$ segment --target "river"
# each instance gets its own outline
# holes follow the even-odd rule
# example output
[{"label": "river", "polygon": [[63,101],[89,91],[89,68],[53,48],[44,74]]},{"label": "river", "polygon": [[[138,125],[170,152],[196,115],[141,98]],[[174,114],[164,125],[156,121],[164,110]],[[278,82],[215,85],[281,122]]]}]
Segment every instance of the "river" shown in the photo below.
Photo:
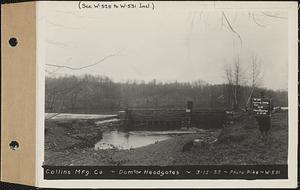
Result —
[{"label": "river", "polygon": [[180,135],[194,133],[197,131],[183,131],[179,130],[177,131],[133,131],[129,132],[113,131],[105,131],[103,134],[103,138],[99,142],[95,144],[95,148],[96,150],[105,149],[110,149],[114,148],[121,149],[127,149],[136,148],[149,145],[149,144],[153,144],[157,142],[169,139],[175,136]]}]

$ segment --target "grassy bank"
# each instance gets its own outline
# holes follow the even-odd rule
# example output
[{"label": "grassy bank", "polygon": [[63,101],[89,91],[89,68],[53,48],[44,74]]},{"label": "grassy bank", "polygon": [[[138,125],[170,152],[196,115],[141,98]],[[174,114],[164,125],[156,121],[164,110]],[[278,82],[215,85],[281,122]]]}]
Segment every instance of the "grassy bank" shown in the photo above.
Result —
[{"label": "grassy bank", "polygon": [[[199,165],[222,164],[236,164],[240,165],[247,164],[285,164],[287,161],[288,137],[288,122],[287,113],[277,113],[272,116],[272,124],[271,137],[268,143],[260,139],[260,135],[256,121],[253,117],[246,116],[236,123],[222,130],[183,135],[143,147],[130,150],[101,150],[95,151],[92,146],[88,147],[86,143],[86,139],[93,139],[92,135],[96,137],[95,126],[83,124],[79,126],[71,128],[63,127],[52,123],[48,124],[48,135],[46,135],[45,164],[50,165]],[[185,146],[194,139],[198,138],[213,137],[217,137],[218,141],[212,144],[204,144],[204,146],[191,146],[189,150],[182,151]],[[81,139],[74,137],[74,129],[80,130],[77,135],[81,134]],[[49,145],[59,143],[63,144],[63,148],[52,147]],[[79,146],[80,144],[86,146]]]}]

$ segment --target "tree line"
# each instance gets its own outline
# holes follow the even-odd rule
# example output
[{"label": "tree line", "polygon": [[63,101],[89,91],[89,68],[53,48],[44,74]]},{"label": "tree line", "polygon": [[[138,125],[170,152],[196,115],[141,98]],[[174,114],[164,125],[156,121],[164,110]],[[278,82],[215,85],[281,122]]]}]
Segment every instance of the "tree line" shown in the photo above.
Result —
[{"label": "tree line", "polygon": [[[154,79],[151,82],[137,81],[115,82],[107,76],[98,76],[90,75],[74,76],[67,75],[56,77],[46,77],[45,84],[45,112],[72,113],[106,113],[118,111],[127,108],[185,108],[187,101],[193,101],[194,107],[206,109],[216,108],[221,109],[246,109],[249,104],[249,94],[253,97],[257,97],[262,90],[265,92],[266,96],[272,99],[274,106],[287,106],[287,91],[277,91],[260,88],[255,85],[241,85],[233,80],[225,84],[212,85],[200,80],[192,82],[161,82]],[[230,78],[230,69],[228,73]]]}]

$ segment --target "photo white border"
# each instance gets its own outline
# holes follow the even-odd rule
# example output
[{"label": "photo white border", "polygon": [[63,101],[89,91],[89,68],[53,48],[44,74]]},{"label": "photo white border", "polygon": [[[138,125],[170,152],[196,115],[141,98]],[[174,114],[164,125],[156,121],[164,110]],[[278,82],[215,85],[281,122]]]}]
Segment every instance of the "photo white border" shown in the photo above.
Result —
[{"label": "photo white border", "polygon": [[[289,135],[288,158],[288,179],[274,180],[220,180],[216,179],[212,180],[205,180],[201,179],[197,180],[100,180],[44,180],[42,167],[44,159],[44,116],[45,64],[45,47],[42,42],[45,34],[47,32],[43,26],[43,20],[47,3],[46,1],[39,1],[37,4],[37,54],[37,62],[36,67],[37,71],[36,92],[37,97],[36,104],[36,135],[37,139],[36,148],[37,153],[36,156],[36,185],[39,187],[64,188],[201,188],[276,188],[293,188],[297,187],[297,168],[298,136],[298,72],[298,37],[297,33],[298,29],[298,6],[297,2],[205,2],[189,1],[175,2],[167,1],[167,3],[195,4],[203,6],[208,10],[221,9],[230,9],[273,10],[288,11],[288,63],[288,107]],[[160,2],[154,1],[156,4]]]}]

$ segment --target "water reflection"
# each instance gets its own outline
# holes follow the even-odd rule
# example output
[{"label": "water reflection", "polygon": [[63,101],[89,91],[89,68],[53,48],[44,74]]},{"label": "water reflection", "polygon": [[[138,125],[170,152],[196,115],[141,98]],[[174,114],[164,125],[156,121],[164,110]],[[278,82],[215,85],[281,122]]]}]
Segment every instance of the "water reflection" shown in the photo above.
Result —
[{"label": "water reflection", "polygon": [[175,134],[171,134],[163,133],[164,134],[158,133],[151,133],[143,131],[128,132],[114,131],[107,131],[103,133],[103,137],[102,140],[97,143],[96,142],[95,148],[96,150],[103,149],[112,149],[110,148],[126,149],[135,148],[145,146],[150,144],[154,144],[156,142],[164,140],[171,138]]}]

